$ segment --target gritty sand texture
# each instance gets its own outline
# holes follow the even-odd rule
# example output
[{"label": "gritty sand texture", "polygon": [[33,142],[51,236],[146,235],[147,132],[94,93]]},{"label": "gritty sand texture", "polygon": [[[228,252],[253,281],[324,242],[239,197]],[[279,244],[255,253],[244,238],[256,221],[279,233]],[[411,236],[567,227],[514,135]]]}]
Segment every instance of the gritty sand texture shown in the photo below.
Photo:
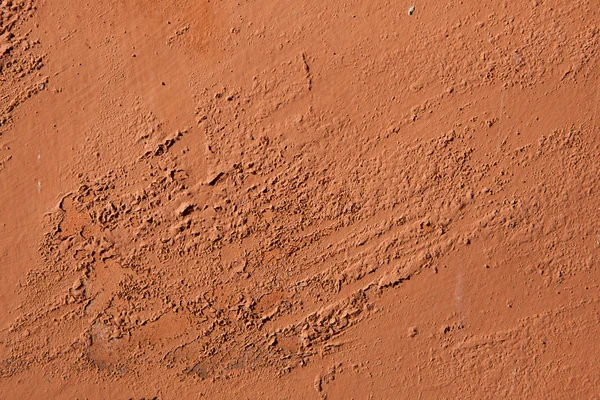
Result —
[{"label": "gritty sand texture", "polygon": [[600,396],[600,125],[600,0],[479,1],[288,0],[116,0],[0,0],[0,399],[494,399],[592,399]]}]

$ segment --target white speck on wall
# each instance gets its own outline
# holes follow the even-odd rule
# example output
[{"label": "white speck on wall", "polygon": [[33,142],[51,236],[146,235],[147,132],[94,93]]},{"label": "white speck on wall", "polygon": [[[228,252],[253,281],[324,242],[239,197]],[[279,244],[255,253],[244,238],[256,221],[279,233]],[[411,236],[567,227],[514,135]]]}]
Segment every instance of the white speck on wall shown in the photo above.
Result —
[{"label": "white speck on wall", "polygon": [[41,158],[41,153],[42,152],[38,151],[37,160],[39,161]]},{"label": "white speck on wall", "polygon": [[37,190],[39,194],[41,191],[41,183],[39,180],[37,183]]}]

